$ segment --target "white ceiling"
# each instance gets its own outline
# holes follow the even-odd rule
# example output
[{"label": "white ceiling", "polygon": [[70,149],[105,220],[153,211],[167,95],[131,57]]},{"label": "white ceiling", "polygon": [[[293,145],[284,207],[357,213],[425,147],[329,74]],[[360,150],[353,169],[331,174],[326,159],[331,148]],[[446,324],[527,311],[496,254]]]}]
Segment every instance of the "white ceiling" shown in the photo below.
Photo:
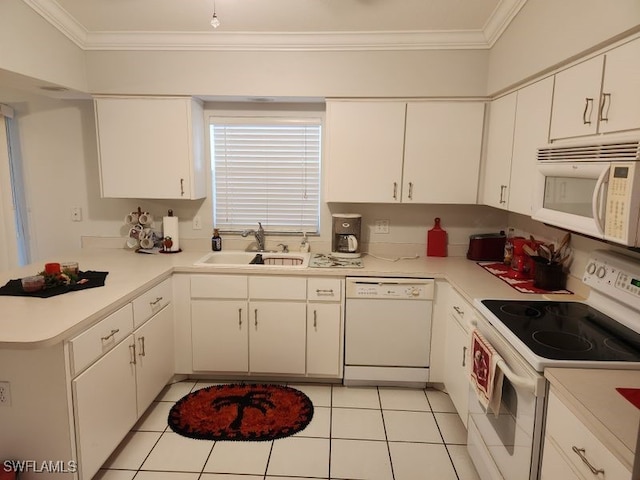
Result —
[{"label": "white ceiling", "polygon": [[[231,48],[250,49],[320,49],[489,48],[527,0],[22,0],[84,49],[124,49],[135,48],[156,49],[169,48],[178,49]],[[214,4],[221,26],[214,30],[210,24]]]}]

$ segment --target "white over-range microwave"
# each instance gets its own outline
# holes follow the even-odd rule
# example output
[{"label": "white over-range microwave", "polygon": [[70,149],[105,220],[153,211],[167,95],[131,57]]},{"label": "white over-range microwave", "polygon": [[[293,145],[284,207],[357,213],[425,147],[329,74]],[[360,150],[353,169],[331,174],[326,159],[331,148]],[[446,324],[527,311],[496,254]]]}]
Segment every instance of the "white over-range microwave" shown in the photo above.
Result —
[{"label": "white over-range microwave", "polygon": [[640,246],[640,140],[636,139],[612,143],[574,144],[542,147],[538,151],[537,174],[533,203],[532,218],[547,224],[619,244],[634,247]]}]

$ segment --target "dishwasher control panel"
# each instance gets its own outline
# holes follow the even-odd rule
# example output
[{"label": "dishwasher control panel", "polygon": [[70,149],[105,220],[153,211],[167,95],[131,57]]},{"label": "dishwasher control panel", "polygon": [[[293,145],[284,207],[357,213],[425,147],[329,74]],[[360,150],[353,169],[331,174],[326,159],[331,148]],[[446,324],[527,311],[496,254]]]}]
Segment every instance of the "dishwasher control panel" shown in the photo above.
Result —
[{"label": "dishwasher control panel", "polygon": [[346,298],[353,298],[390,299],[402,299],[429,300],[433,299],[434,291],[434,283],[433,279],[410,279],[355,277],[347,278],[346,287]]}]

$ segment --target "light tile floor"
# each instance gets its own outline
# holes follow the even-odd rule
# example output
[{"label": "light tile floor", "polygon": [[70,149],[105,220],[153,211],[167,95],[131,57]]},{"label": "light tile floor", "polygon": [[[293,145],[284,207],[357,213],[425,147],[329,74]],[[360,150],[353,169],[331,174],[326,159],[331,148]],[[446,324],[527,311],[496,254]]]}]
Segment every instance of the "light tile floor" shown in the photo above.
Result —
[{"label": "light tile floor", "polygon": [[291,437],[267,442],[218,442],[189,439],[176,434],[167,427],[167,415],[174,402],[193,390],[206,387],[215,383],[189,380],[167,386],[94,478],[100,480],[282,480],[305,479],[390,480],[479,480],[466,449],[466,432],[447,394],[433,389],[426,390],[378,387],[345,387],[341,385],[288,384],[306,393],[314,405],[314,419],[304,430]]}]

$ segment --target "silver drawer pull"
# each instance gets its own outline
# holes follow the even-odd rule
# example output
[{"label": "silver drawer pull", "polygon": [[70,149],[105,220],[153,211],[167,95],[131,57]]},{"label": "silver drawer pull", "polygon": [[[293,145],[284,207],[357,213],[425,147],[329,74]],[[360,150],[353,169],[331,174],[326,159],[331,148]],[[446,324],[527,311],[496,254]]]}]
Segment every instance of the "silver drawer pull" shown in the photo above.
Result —
[{"label": "silver drawer pull", "polygon": [[101,338],[102,341],[106,341],[110,339],[116,335],[120,330],[118,329],[112,329],[109,335],[102,337]]},{"label": "silver drawer pull", "polygon": [[254,309],[254,325],[256,329],[258,326],[258,309]]},{"label": "silver drawer pull", "polygon": [[462,363],[462,367],[466,367],[466,360],[467,348],[465,345],[463,348]]},{"label": "silver drawer pull", "polygon": [[313,327],[316,328],[317,328],[317,310],[314,310],[313,313]]},{"label": "silver drawer pull", "polygon": [[577,454],[585,465],[587,466],[594,475],[603,474],[603,476],[605,472],[604,469],[596,469],[589,461],[586,457],[585,454],[585,449],[583,448],[577,448],[576,446],[572,446],[572,448],[573,452]]},{"label": "silver drawer pull", "polygon": [[153,307],[156,306],[159,302],[163,300],[163,297],[156,297],[156,300],[151,302],[150,301],[150,305]]},{"label": "silver drawer pull", "polygon": [[316,289],[316,294],[319,296],[325,295],[326,296],[333,296],[334,294],[334,293],[333,289]]},{"label": "silver drawer pull", "polygon": [[146,356],[145,349],[145,337],[143,336],[138,339],[140,344],[140,352],[138,355],[143,357]]},{"label": "silver drawer pull", "polygon": [[242,326],[242,308],[239,308],[238,311],[239,327],[241,330]]},{"label": "silver drawer pull", "polygon": [[135,349],[136,351],[135,343],[130,345],[129,346],[131,357],[130,364],[134,364],[133,365],[137,364],[136,359],[136,354]]},{"label": "silver drawer pull", "polygon": [[464,310],[457,306],[453,306],[453,308],[460,316],[464,316]]}]

